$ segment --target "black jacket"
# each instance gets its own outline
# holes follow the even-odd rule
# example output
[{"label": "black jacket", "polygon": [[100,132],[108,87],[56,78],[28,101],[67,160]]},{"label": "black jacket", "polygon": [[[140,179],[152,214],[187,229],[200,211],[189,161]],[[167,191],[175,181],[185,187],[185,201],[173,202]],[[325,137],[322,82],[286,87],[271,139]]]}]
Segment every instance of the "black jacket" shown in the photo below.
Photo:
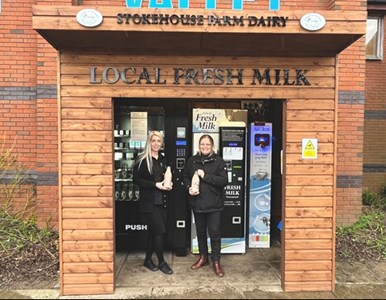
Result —
[{"label": "black jacket", "polygon": [[[156,180],[155,176],[149,172],[147,165],[146,159],[142,161],[140,165],[136,161],[133,172],[133,179],[134,183],[138,185],[140,189],[139,204],[139,208],[140,212],[150,213],[154,211],[155,191],[160,191],[156,186],[156,182],[163,181],[163,176],[166,170],[167,164],[165,157],[161,153],[158,158],[158,162],[153,157],[153,164],[159,163],[162,170],[162,179]],[[162,198],[163,206],[166,207],[167,201],[167,193],[161,190],[162,194]]]},{"label": "black jacket", "polygon": [[224,206],[224,188],[227,183],[227,176],[225,163],[223,159],[215,153],[208,157],[197,154],[188,159],[184,173],[184,184],[187,189],[189,189],[193,175],[196,170],[201,169],[205,172],[204,178],[200,178],[200,194],[195,196],[189,196],[189,202],[195,212],[210,212],[223,210]]}]

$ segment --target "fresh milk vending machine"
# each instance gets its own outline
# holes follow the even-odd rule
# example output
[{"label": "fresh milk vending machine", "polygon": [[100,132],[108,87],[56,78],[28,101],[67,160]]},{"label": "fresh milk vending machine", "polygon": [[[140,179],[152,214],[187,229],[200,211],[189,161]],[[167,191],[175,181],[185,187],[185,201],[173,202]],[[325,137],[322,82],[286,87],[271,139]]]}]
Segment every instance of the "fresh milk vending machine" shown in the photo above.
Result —
[{"label": "fresh milk vending machine", "polygon": [[271,211],[271,190],[272,170],[271,166],[272,162],[272,123],[263,123],[255,122],[250,124],[250,156],[249,167],[250,171],[249,186],[249,233],[248,244],[249,248],[270,248],[270,233]]},{"label": "fresh milk vending machine", "polygon": [[144,150],[148,133],[154,130],[160,131],[164,136],[164,142],[165,146],[162,150],[172,168],[173,178],[173,189],[168,195],[167,246],[176,252],[179,257],[187,254],[187,247],[190,236],[189,228],[190,216],[187,203],[187,194],[183,184],[182,175],[186,159],[190,154],[190,133],[188,129],[188,119],[186,118],[187,102],[179,101],[172,99],[164,103],[151,99],[134,99],[116,98],[114,102],[114,150],[115,168],[114,172],[115,182],[115,236],[117,249],[145,249],[147,234],[147,227],[144,223],[139,212],[138,202],[140,194],[139,188],[133,181],[133,170],[135,161],[140,153]]},{"label": "fresh milk vending machine", "polygon": [[[246,132],[246,127],[248,115],[247,110],[233,109],[193,109],[192,116],[192,144],[193,154],[197,153],[199,140],[202,135],[207,134],[211,135],[214,141],[215,150],[224,158],[227,167],[228,183],[225,189],[225,206],[223,214],[222,240],[221,253],[245,253],[246,249],[245,224],[245,182]],[[192,213],[191,234],[191,253],[198,254],[198,243],[196,233],[194,218]],[[210,250],[210,243],[208,237],[208,246]]]}]

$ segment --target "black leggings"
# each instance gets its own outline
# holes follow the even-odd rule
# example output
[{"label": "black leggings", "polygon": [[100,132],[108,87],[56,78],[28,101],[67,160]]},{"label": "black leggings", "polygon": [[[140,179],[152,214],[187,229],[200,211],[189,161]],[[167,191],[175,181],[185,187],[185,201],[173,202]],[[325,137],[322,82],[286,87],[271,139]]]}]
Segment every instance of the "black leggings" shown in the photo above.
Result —
[{"label": "black leggings", "polygon": [[158,259],[158,263],[160,264],[165,261],[163,256],[164,250],[164,239],[166,231],[166,218],[167,210],[161,205],[156,205],[152,213],[144,213],[145,222],[148,228],[148,233],[146,249],[146,256],[145,260],[150,260],[154,252],[156,253]]},{"label": "black leggings", "polygon": [[194,212],[195,223],[196,227],[197,235],[199,250],[200,255],[208,256],[207,231],[209,234],[211,246],[211,257],[212,261],[216,261],[220,259],[221,245],[221,225],[222,211],[215,211],[217,212],[204,213],[200,213]]}]

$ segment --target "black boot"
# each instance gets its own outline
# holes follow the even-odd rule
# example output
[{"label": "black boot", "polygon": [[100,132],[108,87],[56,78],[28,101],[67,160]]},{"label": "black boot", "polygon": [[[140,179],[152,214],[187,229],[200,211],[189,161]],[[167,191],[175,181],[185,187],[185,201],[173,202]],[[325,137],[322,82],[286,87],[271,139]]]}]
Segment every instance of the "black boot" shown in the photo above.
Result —
[{"label": "black boot", "polygon": [[159,263],[158,269],[162,271],[164,273],[168,275],[169,275],[173,274],[173,270],[170,267],[166,262],[167,261],[165,261],[160,264]]},{"label": "black boot", "polygon": [[157,271],[158,269],[156,265],[155,265],[151,259],[145,259],[144,264],[145,267],[152,271]]}]

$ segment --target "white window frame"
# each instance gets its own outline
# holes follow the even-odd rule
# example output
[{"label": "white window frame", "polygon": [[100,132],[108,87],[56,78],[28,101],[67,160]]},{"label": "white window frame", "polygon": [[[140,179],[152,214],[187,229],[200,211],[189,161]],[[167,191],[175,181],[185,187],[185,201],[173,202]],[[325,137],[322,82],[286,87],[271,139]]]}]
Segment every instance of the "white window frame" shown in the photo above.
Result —
[{"label": "white window frame", "polygon": [[[366,55],[366,59],[369,60],[383,60],[383,55],[384,27],[383,16],[369,15],[367,19],[370,20],[370,19],[377,20],[377,40],[376,51],[375,55]],[[366,34],[368,34],[367,31],[369,29],[367,25],[366,27]],[[366,38],[366,48],[367,46],[367,36]]]}]

